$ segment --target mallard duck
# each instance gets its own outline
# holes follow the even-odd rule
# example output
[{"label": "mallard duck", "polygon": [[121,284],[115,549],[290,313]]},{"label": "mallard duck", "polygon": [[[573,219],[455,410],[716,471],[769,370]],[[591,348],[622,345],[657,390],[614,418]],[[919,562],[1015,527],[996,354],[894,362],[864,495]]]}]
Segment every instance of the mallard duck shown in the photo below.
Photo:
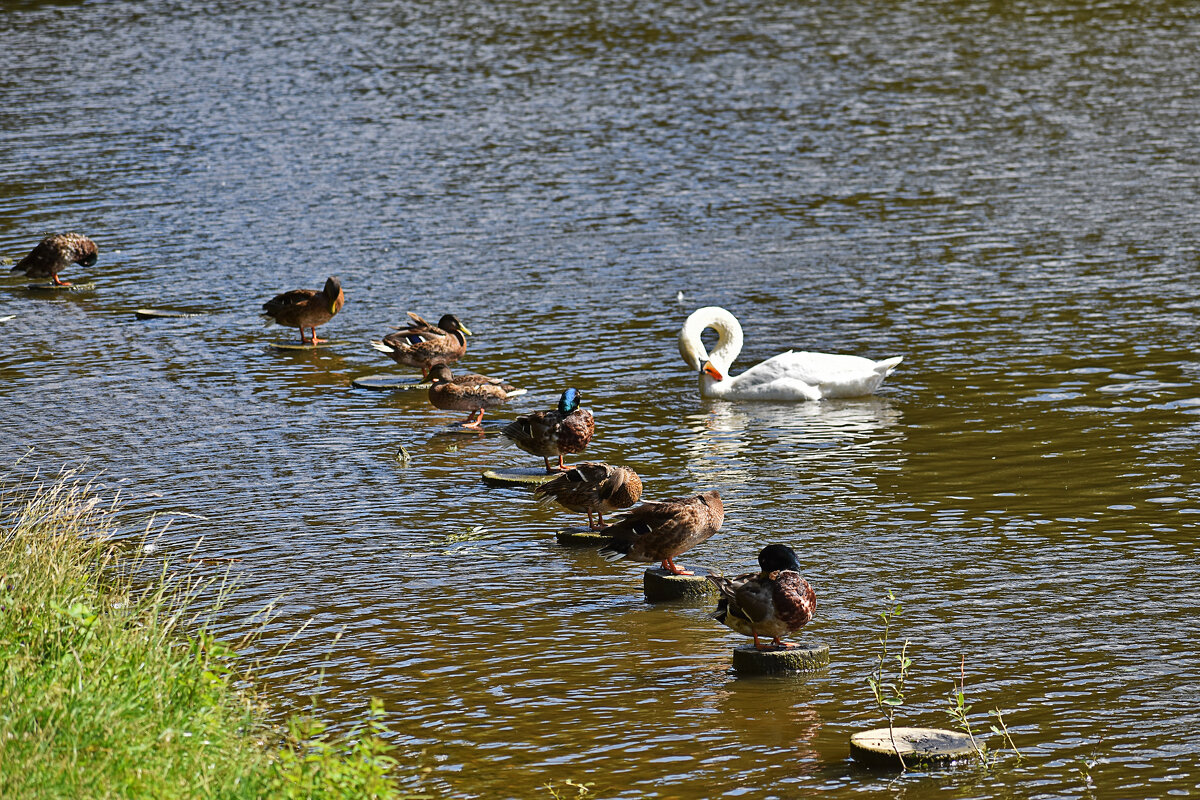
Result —
[{"label": "mallard duck", "polygon": [[430,402],[438,409],[474,412],[461,425],[468,428],[480,428],[484,410],[506,404],[511,397],[526,393],[524,389],[519,389],[499,379],[475,374],[470,374],[454,377],[448,365],[436,364],[430,370],[429,377],[432,381],[428,394]]},{"label": "mallard duck", "polygon": [[329,276],[322,290],[301,289],[285,292],[274,297],[262,305],[265,315],[280,325],[288,327],[299,327],[301,343],[305,343],[304,328],[310,328],[312,336],[311,344],[326,341],[315,337],[315,328],[326,323],[335,316],[346,302],[339,278]]},{"label": "mallard duck", "polygon": [[23,272],[28,276],[34,278],[50,278],[55,285],[70,286],[71,284],[58,278],[58,273],[72,262],[88,268],[97,262],[98,250],[96,244],[88,237],[78,233],[60,233],[46,236],[35,246],[33,250],[11,268],[13,272]]},{"label": "mallard duck", "polygon": [[[788,351],[749,368],[737,376],[729,376],[729,369],[741,350],[743,343],[743,332],[736,318],[724,308],[706,307],[693,312],[687,319],[679,334],[679,351],[690,367],[699,373],[701,396],[709,398],[737,400],[802,401],[861,396],[874,393],[903,358],[897,357],[877,361],[850,355]],[[701,338],[702,331],[710,326],[718,332],[718,343],[711,354],[707,353]]]},{"label": "mallard duck", "polygon": [[800,566],[794,551],[784,544],[769,544],[758,554],[761,571],[731,578],[709,575],[708,580],[714,583],[721,595],[714,618],[738,633],[753,637],[756,649],[768,649],[759,643],[759,636],[771,636],[773,646],[788,648],[796,645],[781,641],[781,637],[800,629],[813,618],[816,608],[816,595],[810,584],[800,574]]},{"label": "mallard duck", "polygon": [[465,336],[471,335],[470,330],[453,314],[443,315],[436,326],[430,324],[413,312],[408,312],[414,324],[386,336],[381,340],[372,341],[371,345],[377,350],[386,354],[399,364],[421,369],[423,376],[427,376],[434,363],[452,364],[464,355],[466,347]]},{"label": "mallard duck", "polygon": [[[595,530],[604,529],[603,514],[632,506],[641,498],[642,486],[639,476],[631,469],[599,462],[584,462],[537,487],[533,495],[538,498],[552,498],[570,511],[588,514],[588,527]],[[593,513],[598,516],[598,525],[593,525]]]},{"label": "mallard duck", "polygon": [[549,457],[558,456],[557,470],[562,471],[570,469],[563,461],[564,454],[582,452],[591,440],[594,432],[594,420],[591,410],[580,408],[581,396],[577,389],[569,388],[562,393],[556,409],[519,416],[501,431],[521,449],[528,453],[543,457],[547,473],[552,473],[556,470],[550,466]]},{"label": "mallard duck", "polygon": [[674,498],[659,502],[645,503],[633,509],[620,521],[604,530],[613,540],[598,551],[610,562],[622,558],[643,562],[661,561],[662,568],[676,575],[693,575],[674,564],[673,558],[713,536],[721,527],[725,515],[719,491],[711,490],[690,498]]}]

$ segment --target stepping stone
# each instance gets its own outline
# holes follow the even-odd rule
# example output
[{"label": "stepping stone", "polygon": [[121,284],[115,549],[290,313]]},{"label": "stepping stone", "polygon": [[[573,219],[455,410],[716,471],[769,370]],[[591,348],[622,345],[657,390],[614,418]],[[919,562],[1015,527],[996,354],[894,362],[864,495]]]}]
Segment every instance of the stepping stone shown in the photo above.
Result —
[{"label": "stepping stone", "polygon": [[521,488],[531,490],[555,477],[560,473],[547,474],[542,468],[514,468],[516,469],[488,470],[484,471],[481,476],[484,483],[490,486],[500,488]]},{"label": "stepping stone", "polygon": [[557,531],[555,535],[558,543],[565,546],[578,547],[594,547],[598,549],[611,541],[611,537],[600,531],[596,531],[586,527],[572,527]]},{"label": "stepping stone", "polygon": [[733,668],[740,675],[777,675],[815,671],[830,664],[829,646],[825,644],[807,646],[801,645],[789,648],[775,647],[765,650],[756,649],[752,643],[736,647],[733,653]]},{"label": "stepping stone", "polygon": [[135,318],[143,320],[188,318],[202,316],[202,312],[192,312],[147,308],[139,308],[134,311]]},{"label": "stepping stone", "polygon": [[684,600],[698,600],[712,597],[718,594],[716,586],[705,578],[709,571],[701,568],[691,569],[697,574],[688,576],[673,574],[659,566],[645,570],[644,577],[644,592],[646,601],[651,603]]},{"label": "stepping stone", "polygon": [[405,376],[381,374],[356,377],[351,381],[351,385],[355,388],[379,391],[427,390],[433,384],[417,376]]},{"label": "stepping stone", "polygon": [[25,289],[32,292],[47,293],[72,292],[87,292],[94,291],[95,287],[95,283],[83,283],[73,284],[69,286],[62,286],[51,283],[45,284],[30,284],[26,285]]},{"label": "stepping stone", "polygon": [[345,340],[331,340],[314,344],[293,342],[282,342],[280,341],[270,342],[268,346],[273,349],[281,351],[308,351],[331,348],[350,344],[350,342]]},{"label": "stepping stone", "polygon": [[850,738],[851,755],[858,762],[871,766],[900,769],[901,763],[897,753],[902,757],[906,767],[942,766],[977,757],[969,736],[964,733],[945,729],[897,727],[891,730],[895,740],[895,748],[888,728],[883,728],[855,733]]}]

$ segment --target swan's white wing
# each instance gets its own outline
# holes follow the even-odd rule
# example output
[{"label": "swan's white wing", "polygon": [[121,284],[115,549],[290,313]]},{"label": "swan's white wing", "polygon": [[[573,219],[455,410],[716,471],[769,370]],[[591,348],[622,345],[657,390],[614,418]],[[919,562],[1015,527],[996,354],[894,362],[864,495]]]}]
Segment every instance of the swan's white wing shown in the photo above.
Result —
[{"label": "swan's white wing", "polygon": [[813,399],[860,396],[874,392],[898,361],[877,362],[859,356],[809,352],[788,351],[752,367],[736,377],[727,379],[726,395],[750,399]]},{"label": "swan's white wing", "polygon": [[719,383],[721,395],[735,399],[783,400],[819,400],[822,395],[817,385],[804,380],[802,371],[795,370],[790,358],[794,354],[788,351],[758,364],[737,375]]}]

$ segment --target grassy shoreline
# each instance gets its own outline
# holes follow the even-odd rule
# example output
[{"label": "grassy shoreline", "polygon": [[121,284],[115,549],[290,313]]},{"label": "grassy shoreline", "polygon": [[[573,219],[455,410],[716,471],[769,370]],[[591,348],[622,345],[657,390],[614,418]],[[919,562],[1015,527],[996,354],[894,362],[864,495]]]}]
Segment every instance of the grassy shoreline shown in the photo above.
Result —
[{"label": "grassy shoreline", "polygon": [[49,798],[395,798],[424,796],[403,793],[384,739],[383,709],[375,702],[363,723],[342,737],[333,737],[315,717],[291,716],[282,727],[268,722],[267,708],[246,679],[251,669],[237,660],[236,649],[215,639],[204,623],[205,614],[219,605],[222,592],[216,581],[164,568],[156,579],[132,578],[144,565],[113,542],[108,512],[89,486],[67,479],[0,490],[0,797],[18,800]]}]

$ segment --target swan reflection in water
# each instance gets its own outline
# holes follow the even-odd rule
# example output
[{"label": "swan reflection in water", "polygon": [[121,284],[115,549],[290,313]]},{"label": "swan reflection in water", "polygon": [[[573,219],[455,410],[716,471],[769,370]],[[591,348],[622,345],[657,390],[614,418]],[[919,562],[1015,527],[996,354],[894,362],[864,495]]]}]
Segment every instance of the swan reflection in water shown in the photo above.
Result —
[{"label": "swan reflection in water", "polygon": [[897,466],[900,456],[886,446],[903,440],[904,432],[899,425],[902,415],[886,398],[872,397],[802,403],[775,404],[710,401],[704,403],[702,412],[684,418],[693,436],[684,447],[693,473],[712,474],[723,481],[742,482],[739,477],[749,478],[776,463],[800,465],[819,461],[821,467],[846,469],[869,464],[877,470],[886,462],[891,468]]}]

